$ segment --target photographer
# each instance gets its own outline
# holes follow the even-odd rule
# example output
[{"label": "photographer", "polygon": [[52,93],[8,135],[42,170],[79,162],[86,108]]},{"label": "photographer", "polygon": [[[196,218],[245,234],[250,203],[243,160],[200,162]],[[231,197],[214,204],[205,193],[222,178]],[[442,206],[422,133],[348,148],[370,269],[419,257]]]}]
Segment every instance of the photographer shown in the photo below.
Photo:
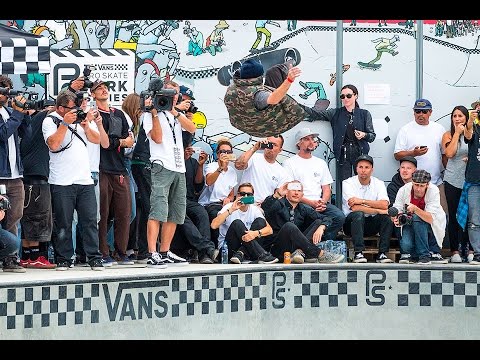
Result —
[{"label": "photographer", "polygon": [[[0,184],[6,185],[6,194],[11,201],[12,207],[5,216],[2,222],[2,227],[16,236],[18,232],[17,226],[23,214],[24,193],[22,177],[23,177],[23,165],[21,159],[19,146],[20,138],[27,136],[31,130],[29,125],[30,117],[27,110],[23,108],[26,100],[23,96],[18,95],[13,99],[11,108],[7,107],[8,96],[0,93]],[[6,76],[0,74],[0,87],[10,91],[13,86],[12,80]]]},{"label": "photographer", "polygon": [[[26,271],[23,267],[19,265],[19,261],[17,255],[19,247],[19,242],[17,237],[4,229],[0,228],[0,260],[3,265],[3,272],[14,272],[21,273]],[[6,199],[0,194],[0,202],[2,205],[0,211],[0,222],[4,219],[6,212],[6,206],[4,206]]]},{"label": "photographer", "polygon": [[42,126],[43,136],[50,150],[50,175],[48,181],[50,186],[57,236],[54,244],[56,255],[57,270],[64,271],[68,269],[72,263],[73,250],[72,233],[73,210],[77,211],[79,224],[82,229],[83,244],[87,259],[92,270],[104,270],[100,254],[96,216],[97,210],[93,180],[91,176],[87,142],[100,143],[100,138],[96,123],[101,122],[101,118],[96,110],[89,110],[84,120],[78,123],[77,118],[76,94],[68,90],[62,90],[57,97],[55,111],[49,114],[44,120]]},{"label": "photographer", "polygon": [[[408,215],[406,220],[402,221],[403,225],[399,222],[399,216],[391,216],[391,219],[395,226],[402,226],[400,243],[401,254],[400,263],[410,263],[413,259],[418,257],[418,264],[430,264],[432,261],[432,256],[429,250],[429,243],[433,244],[435,239],[439,247],[441,246],[445,233],[446,221],[446,215],[440,203],[440,195],[438,187],[431,183],[431,174],[424,170],[416,170],[412,176],[412,181],[406,184],[399,189],[392,208],[398,210],[399,214]],[[437,249],[431,247],[435,253],[440,252],[440,248]],[[389,216],[393,213],[389,208]],[[412,220],[407,220],[410,216]]]}]

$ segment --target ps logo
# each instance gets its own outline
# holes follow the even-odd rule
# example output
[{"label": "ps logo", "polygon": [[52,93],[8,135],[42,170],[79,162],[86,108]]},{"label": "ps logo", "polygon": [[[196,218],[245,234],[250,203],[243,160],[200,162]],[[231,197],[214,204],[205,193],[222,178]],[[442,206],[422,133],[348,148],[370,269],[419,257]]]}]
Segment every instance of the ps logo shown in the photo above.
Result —
[{"label": "ps logo", "polygon": [[375,306],[380,306],[385,303],[385,299],[384,294],[378,293],[385,290],[385,285],[379,285],[371,286],[371,284],[381,284],[385,282],[386,276],[385,271],[373,270],[369,270],[366,275],[366,301],[368,305]]},{"label": "ps logo", "polygon": [[281,294],[285,293],[285,288],[283,288],[286,282],[286,276],[284,272],[274,272],[272,280],[273,284],[272,289],[272,305],[274,309],[279,309],[284,308],[285,304],[285,297]]},{"label": "ps logo", "polygon": [[54,66],[53,71],[53,88],[54,96],[57,96],[59,92],[73,80],[79,77],[81,73],[80,67],[74,63],[59,63]]}]

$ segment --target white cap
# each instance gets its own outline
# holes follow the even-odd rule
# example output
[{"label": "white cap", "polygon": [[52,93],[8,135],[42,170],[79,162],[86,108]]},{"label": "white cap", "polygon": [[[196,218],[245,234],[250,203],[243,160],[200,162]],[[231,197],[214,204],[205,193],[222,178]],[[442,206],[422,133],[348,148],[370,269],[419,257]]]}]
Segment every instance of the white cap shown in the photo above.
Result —
[{"label": "white cap", "polygon": [[307,136],[311,135],[318,138],[319,134],[314,132],[308,128],[302,128],[296,133],[295,138],[295,144],[298,144],[301,139]]}]

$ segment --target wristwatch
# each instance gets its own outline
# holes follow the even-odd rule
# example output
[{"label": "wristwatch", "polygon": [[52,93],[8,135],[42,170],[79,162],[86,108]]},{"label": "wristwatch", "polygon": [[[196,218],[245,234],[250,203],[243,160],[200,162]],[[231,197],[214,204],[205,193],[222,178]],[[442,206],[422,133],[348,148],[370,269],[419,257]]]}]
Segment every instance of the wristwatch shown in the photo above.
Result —
[{"label": "wristwatch", "polygon": [[177,115],[174,115],[174,118],[177,119],[178,119],[181,114],[181,112],[177,112]]},{"label": "wristwatch", "polygon": [[223,171],[223,169],[219,167],[219,169],[218,167],[216,171],[221,174]]},{"label": "wristwatch", "polygon": [[262,236],[261,230],[258,230],[258,237],[256,238],[261,238]]}]

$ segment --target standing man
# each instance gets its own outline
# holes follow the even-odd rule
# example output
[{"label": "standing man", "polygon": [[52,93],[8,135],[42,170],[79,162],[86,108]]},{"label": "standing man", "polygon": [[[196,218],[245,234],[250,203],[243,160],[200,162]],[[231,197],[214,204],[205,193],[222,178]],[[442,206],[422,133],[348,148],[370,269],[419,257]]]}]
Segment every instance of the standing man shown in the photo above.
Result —
[{"label": "standing man", "polygon": [[102,258],[99,249],[99,243],[97,225],[97,210],[94,186],[93,180],[91,176],[87,145],[88,141],[100,143],[100,136],[97,128],[102,125],[102,119],[98,112],[91,109],[84,120],[79,123],[77,117],[76,95],[69,90],[63,90],[57,95],[55,111],[49,114],[43,121],[42,130],[45,141],[50,151],[50,172],[49,181],[52,200],[52,208],[55,215],[55,220],[57,235],[54,245],[56,256],[57,270],[63,271],[68,270],[72,263],[72,257],[74,253],[72,237],[72,225],[74,209],[78,215],[78,224],[82,229],[84,250],[89,264],[92,270],[103,270]]},{"label": "standing man", "polygon": [[386,256],[390,246],[390,240],[393,226],[389,216],[387,214],[389,200],[384,182],[377,178],[372,176],[373,172],[373,158],[368,155],[361,155],[357,158],[356,165],[356,175],[342,181],[342,191],[343,199],[342,208],[346,218],[344,226],[344,232],[353,238],[355,255],[353,261],[357,263],[365,263],[367,260],[362,253],[365,248],[364,235],[371,236],[380,233],[380,238],[378,254],[376,258],[376,262],[383,263],[392,263],[393,261]]},{"label": "standing man", "polygon": [[[272,194],[278,187],[287,181],[288,175],[285,169],[277,161],[278,154],[282,151],[284,140],[282,135],[267,137],[266,139],[256,142],[254,146],[242,154],[235,162],[235,168],[238,170],[244,170],[240,183],[252,183],[255,188],[255,202],[260,203],[268,196]],[[263,154],[256,153],[259,150],[263,150]]]},{"label": "standing man", "polygon": [[414,120],[401,127],[397,135],[394,152],[394,156],[397,161],[406,156],[413,156],[417,161],[417,168],[425,170],[431,174],[431,182],[435,185],[439,187],[442,207],[446,212],[447,207],[442,176],[446,162],[446,157],[444,157],[442,147],[442,137],[446,130],[441,124],[429,121],[432,113],[432,105],[430,101],[426,99],[416,99],[414,106]]},{"label": "standing man", "polygon": [[98,111],[102,118],[102,125],[108,135],[108,143],[101,143],[100,151],[99,176],[100,200],[100,219],[98,228],[100,247],[105,264],[111,264],[116,261],[110,256],[110,249],[107,241],[108,223],[111,208],[114,208],[114,240],[119,264],[126,265],[133,265],[134,263],[126,254],[129,237],[131,210],[130,180],[124,160],[125,148],[131,148],[134,143],[133,134],[129,133],[129,126],[123,111],[109,106],[109,96],[108,83],[101,80],[96,80],[91,89],[91,94],[96,103]]},{"label": "standing man", "polygon": [[[186,212],[186,186],[184,152],[182,140],[182,129],[194,134],[196,128],[195,124],[182,112],[188,110],[190,106],[190,100],[185,100],[177,105],[179,86],[175,82],[171,81],[164,84],[164,89],[172,89],[177,92],[173,97],[171,110],[165,110],[158,112],[156,108],[150,112],[145,112],[143,125],[150,143],[150,160],[152,164],[151,174],[152,180],[152,191],[150,199],[151,206],[149,218],[147,225],[147,235],[148,247],[150,255],[147,261],[147,266],[157,268],[164,268],[169,264],[187,265],[188,262],[170,251],[170,246],[178,223],[183,225]],[[162,222],[160,238],[160,252],[157,252],[156,244],[160,229],[160,224]]]},{"label": "standing man", "polygon": [[301,202],[310,206],[324,215],[332,218],[332,223],[324,233],[324,240],[335,240],[338,232],[342,227],[345,221],[345,216],[340,209],[330,203],[331,195],[331,186],[333,179],[326,163],[323,159],[316,157],[312,153],[316,148],[318,144],[318,133],[315,133],[308,128],[302,128],[296,133],[295,138],[298,153],[283,162],[283,165],[292,180],[298,180],[303,186],[303,195]]},{"label": "standing man", "polygon": [[[19,144],[19,138],[28,135],[31,130],[29,125],[30,117],[27,112],[27,110],[22,109],[26,99],[20,95],[12,99],[12,108],[7,107],[8,96],[0,93],[0,184],[6,185],[6,195],[9,199],[12,207],[6,212],[2,222],[2,227],[17,237],[18,230],[17,225],[23,215],[24,193],[23,183],[22,179],[23,175],[23,165],[21,160]],[[0,87],[7,91],[12,89],[13,85],[11,79],[4,75],[0,75]]]}]

